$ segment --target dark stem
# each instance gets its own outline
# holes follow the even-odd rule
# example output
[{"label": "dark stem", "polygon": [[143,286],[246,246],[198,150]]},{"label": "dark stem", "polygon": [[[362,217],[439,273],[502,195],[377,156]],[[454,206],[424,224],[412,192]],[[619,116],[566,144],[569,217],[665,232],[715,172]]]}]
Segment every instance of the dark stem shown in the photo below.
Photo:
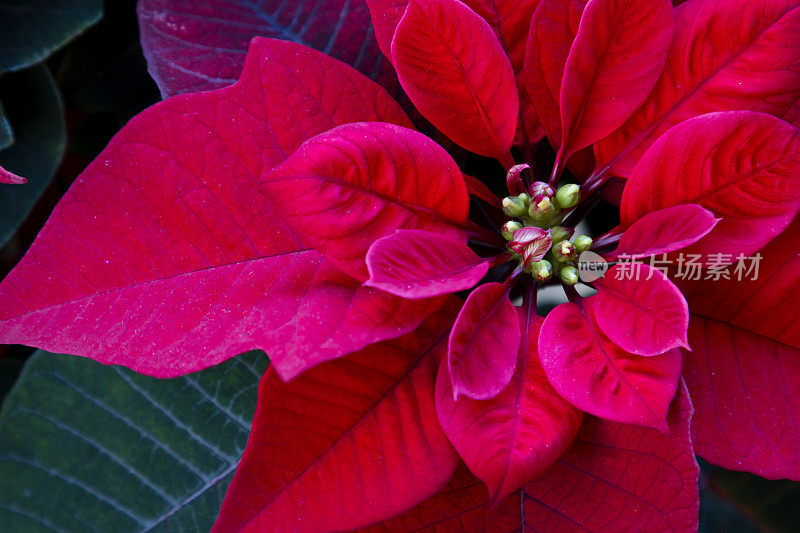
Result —
[{"label": "dark stem", "polygon": [[503,264],[507,262],[512,256],[510,253],[505,253],[505,252],[495,256],[495,257],[491,258],[489,265],[490,269]]},{"label": "dark stem", "polygon": [[596,251],[599,249],[604,248],[617,243],[621,238],[624,233],[624,229],[619,225],[611,230],[595,239],[591,247],[591,251]]},{"label": "dark stem", "polygon": [[567,297],[570,302],[581,306],[581,302],[582,298],[574,286],[566,285],[562,285],[562,286]]},{"label": "dark stem", "polygon": [[489,243],[493,243],[496,247],[500,248],[503,240],[504,240],[500,234],[487,229],[469,220],[462,228],[466,230],[470,239],[478,242]]},{"label": "dark stem", "polygon": [[505,281],[503,281],[503,284],[506,289],[509,290],[515,285],[518,279],[523,272],[523,268],[521,264],[514,269]]},{"label": "dark stem", "polygon": [[589,194],[603,185],[609,180],[608,172],[611,166],[607,166],[598,171],[597,169],[586,179],[581,188],[581,193]]},{"label": "dark stem", "polygon": [[500,233],[501,229],[498,223],[486,209],[484,205],[482,200],[476,199],[474,202],[483,218],[492,228],[496,233]]}]

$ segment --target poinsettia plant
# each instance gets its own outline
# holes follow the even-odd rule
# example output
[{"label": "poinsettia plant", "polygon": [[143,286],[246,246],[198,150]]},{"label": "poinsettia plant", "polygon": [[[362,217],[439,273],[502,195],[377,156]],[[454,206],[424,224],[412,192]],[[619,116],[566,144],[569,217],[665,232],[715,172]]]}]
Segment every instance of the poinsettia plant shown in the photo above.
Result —
[{"label": "poinsettia plant", "polygon": [[[800,283],[798,210],[800,173],[800,2],[768,0],[592,0],[366,0],[370,16],[353,22],[349,3],[321,2],[338,15],[336,27],[312,48],[269,35],[252,39],[237,82],[238,58],[175,52],[165,28],[206,38],[209,30],[171,19],[189,4],[151,1],[139,4],[153,74],[168,98],[134,117],[84,171],[61,200],[29,250],[0,285],[0,341],[78,355],[164,379],[196,372],[255,348],[269,356],[246,449],[222,505],[214,530],[521,530],[692,530],[698,528],[698,455],[713,464],[770,478],[800,479],[800,430],[794,420],[800,380],[800,329],[793,302]],[[563,293],[563,302],[548,311],[539,294]],[[300,17],[281,3],[266,18]],[[351,53],[356,32],[375,32]],[[11,167],[0,178],[21,183]],[[697,275],[686,275],[688,257]]]}]

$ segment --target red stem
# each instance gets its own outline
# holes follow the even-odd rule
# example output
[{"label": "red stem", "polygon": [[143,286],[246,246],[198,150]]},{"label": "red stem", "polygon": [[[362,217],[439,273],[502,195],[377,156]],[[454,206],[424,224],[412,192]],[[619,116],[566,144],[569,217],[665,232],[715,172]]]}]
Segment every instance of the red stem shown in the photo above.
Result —
[{"label": "red stem", "polygon": [[520,265],[514,269],[505,281],[503,281],[503,285],[507,290],[507,291],[511,289],[514,285],[523,271],[523,267]]},{"label": "red stem", "polygon": [[621,238],[624,233],[624,229],[619,225],[611,230],[595,239],[591,247],[592,251],[611,245],[616,244]]}]

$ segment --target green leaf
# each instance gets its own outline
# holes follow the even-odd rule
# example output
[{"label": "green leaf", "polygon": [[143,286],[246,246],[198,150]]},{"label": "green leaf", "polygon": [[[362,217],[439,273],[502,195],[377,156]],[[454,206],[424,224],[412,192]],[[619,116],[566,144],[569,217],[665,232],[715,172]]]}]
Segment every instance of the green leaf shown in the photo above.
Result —
[{"label": "green leaf", "polygon": [[0,411],[0,523],[4,531],[107,531],[117,533],[129,531],[207,531],[213,523],[247,440],[256,402],[257,383],[268,362],[262,352],[252,352],[205,371],[175,379],[163,380],[142,376],[121,367],[104,366],[85,358],[39,352],[31,357]]},{"label": "green leaf", "polygon": [[101,18],[102,14],[102,0],[0,0],[0,73],[24,68],[39,62]]},{"label": "green leaf", "polygon": [[789,480],[768,480],[746,472],[731,471],[710,464],[701,460],[700,462],[705,488],[702,492],[701,507],[701,533],[708,533],[719,531],[735,531],[743,533],[758,532],[800,532],[800,515],[797,511],[800,500],[800,483]]},{"label": "green leaf", "polygon": [[10,146],[14,143],[14,138],[13,131],[2,106],[2,103],[0,103],[0,150],[1,150]]},{"label": "green leaf", "polygon": [[0,185],[0,247],[4,244],[23,221],[50,182],[62,159],[65,147],[66,137],[62,102],[54,80],[45,66],[39,65],[17,73],[5,74],[0,79],[0,97],[16,137],[12,146],[0,151],[0,166],[16,174],[27,178],[28,182],[22,185]]}]

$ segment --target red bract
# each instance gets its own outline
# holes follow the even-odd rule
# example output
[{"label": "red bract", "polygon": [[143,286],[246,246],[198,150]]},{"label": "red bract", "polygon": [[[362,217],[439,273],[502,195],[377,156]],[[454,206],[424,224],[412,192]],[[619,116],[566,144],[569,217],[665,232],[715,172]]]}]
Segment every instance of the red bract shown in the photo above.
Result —
[{"label": "red bract", "polygon": [[627,352],[608,338],[598,326],[595,315],[595,297],[585,300],[579,305],[571,303],[562,304],[549,314],[545,320],[539,339],[539,352],[544,370],[550,382],[559,393],[577,407],[598,417],[616,421],[653,427],[667,431],[666,416],[680,378],[681,358],[677,349],[652,357],[645,357]]},{"label": "red bract", "polygon": [[796,220],[784,233],[759,252],[763,256],[759,278],[738,281],[735,273],[729,280],[688,282],[680,282],[690,304],[690,320],[689,339],[694,352],[684,354],[685,374],[698,410],[692,429],[698,453],[715,463],[731,469],[750,471],[769,478],[800,478],[800,431],[795,421],[800,411],[799,397],[800,385],[800,317],[796,310],[796,293],[800,278],[800,221]]},{"label": "red bract", "polygon": [[[693,0],[673,9],[667,2],[601,0],[518,2],[469,0],[368,0],[377,40],[420,112],[462,148],[500,161],[461,169],[447,151],[417,131],[385,91],[352,69],[303,46],[255,39],[238,84],[222,90],[166,100],[131,121],[69,191],[24,259],[0,286],[0,339],[83,355],[162,377],[194,371],[255,347],[268,351],[272,367],[262,381],[252,435],[217,522],[218,531],[344,529],[370,525],[392,531],[431,527],[503,531],[534,523],[537,529],[690,530],[697,526],[697,466],[689,433],[692,395],[700,409],[691,426],[698,452],[712,462],[773,477],[800,478],[800,433],[794,425],[800,376],[796,314],[799,156],[798,130],[786,120],[798,120],[800,8],[792,1]],[[678,252],[736,257],[759,252],[766,258],[762,277],[741,286],[726,280],[691,282],[622,261]],[[621,225],[592,240],[575,229],[602,197],[618,197],[623,183]],[[545,283],[562,283],[567,300],[543,318],[537,315],[536,290]],[[592,262],[578,259],[587,249],[615,264],[600,281],[586,276]],[[543,167],[546,150],[537,150],[540,123],[557,156]],[[482,180],[508,184],[512,194],[499,201]],[[574,287],[582,275],[598,294],[583,298]],[[558,183],[562,173],[581,185]],[[472,290],[464,299],[449,294]]]},{"label": "red bract", "polygon": [[609,172],[609,166],[616,175],[628,176],[643,153],[666,130],[684,120],[704,113],[737,109],[758,111],[784,117],[800,97],[800,72],[797,68],[800,52],[797,28],[800,23],[800,6],[793,0],[727,0],[720,2],[710,1],[686,2],[675,9],[675,37],[662,75],[645,102],[624,125],[595,146],[598,173]]},{"label": "red bract", "polygon": [[443,429],[471,471],[486,483],[492,502],[498,503],[511,493],[546,471],[571,444],[580,427],[583,417],[581,412],[562,398],[549,384],[539,361],[537,342],[541,325],[539,318],[528,309],[519,309],[518,314],[522,335],[515,372],[511,382],[500,395],[488,401],[456,398],[447,367],[443,364],[440,369],[436,387],[436,406]]},{"label": "red bract", "polygon": [[405,298],[425,298],[469,289],[476,285],[486,273],[489,267],[488,262],[475,254],[463,241],[423,231],[413,230],[398,230],[393,234],[376,240],[366,254],[366,264],[370,275],[365,284]]},{"label": "red bract", "polygon": [[455,142],[470,151],[500,159],[505,163],[509,160],[508,150],[512,143],[517,126],[518,98],[513,71],[508,59],[488,23],[458,0],[427,0],[423,2],[411,0],[395,30],[391,45],[391,57],[402,86],[418,109],[437,127]]},{"label": "red bract", "polygon": [[[648,212],[673,205],[695,203],[710,210],[723,219],[710,233],[686,253],[750,254],[758,250],[786,228],[800,208],[800,197],[797,193],[797,178],[800,174],[800,130],[770,115],[745,111],[703,115],[683,122],[662,135],[638,162],[624,191],[621,208],[622,224],[627,225]],[[672,154],[683,154],[675,159]]]},{"label": "red bract", "polygon": [[676,286],[668,280],[663,273],[645,264],[623,264],[612,267],[606,276],[595,284],[598,290],[595,300],[595,318],[600,328],[615,344],[631,353],[648,356],[658,355],[679,347],[689,348],[686,332],[688,325],[688,308],[685,300]]},{"label": "red bract", "polygon": [[453,398],[457,400],[460,395],[483,400],[490,399],[496,396],[506,388],[514,373],[520,339],[520,330],[512,303],[508,300],[508,289],[499,283],[486,283],[470,294],[465,303],[454,324],[449,338],[446,365],[451,382]]},{"label": "red bract", "polygon": [[[605,137],[622,124],[645,99],[660,76],[673,35],[673,23],[672,6],[668,0],[638,0],[633,2],[617,0],[594,0],[587,3],[576,35],[566,59],[559,97],[562,135],[554,173],[559,173],[559,165],[577,151]],[[634,49],[630,43],[637,43]]]}]

